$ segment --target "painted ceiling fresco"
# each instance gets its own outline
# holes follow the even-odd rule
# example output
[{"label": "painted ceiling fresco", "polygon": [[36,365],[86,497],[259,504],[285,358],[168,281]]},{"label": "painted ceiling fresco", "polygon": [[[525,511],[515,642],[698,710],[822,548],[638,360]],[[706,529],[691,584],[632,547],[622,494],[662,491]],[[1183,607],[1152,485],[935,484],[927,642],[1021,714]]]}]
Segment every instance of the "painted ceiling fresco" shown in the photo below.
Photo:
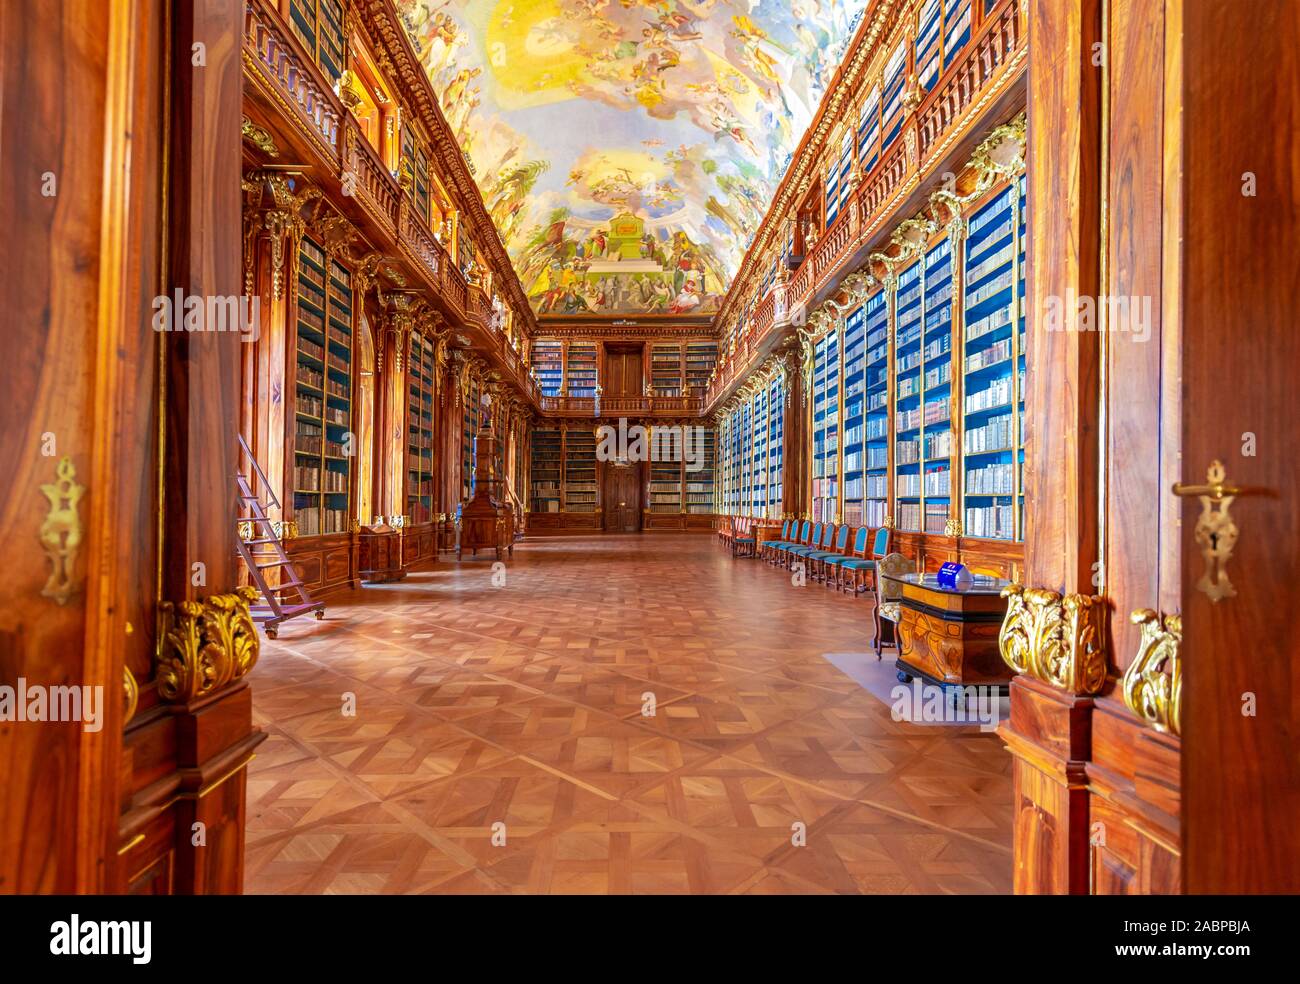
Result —
[{"label": "painted ceiling fresco", "polygon": [[538,314],[708,314],[715,311],[855,28],[867,0],[398,0],[399,9],[452,128],[469,156],[487,205]]}]

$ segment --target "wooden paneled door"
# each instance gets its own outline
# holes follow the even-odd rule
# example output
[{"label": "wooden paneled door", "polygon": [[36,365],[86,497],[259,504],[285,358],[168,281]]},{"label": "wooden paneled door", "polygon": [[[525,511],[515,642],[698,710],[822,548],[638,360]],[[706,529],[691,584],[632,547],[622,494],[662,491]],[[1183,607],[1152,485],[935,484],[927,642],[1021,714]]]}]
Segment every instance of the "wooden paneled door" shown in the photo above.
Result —
[{"label": "wooden paneled door", "polygon": [[[1185,890],[1191,893],[1295,892],[1300,868],[1300,845],[1293,830],[1300,813],[1300,645],[1297,641],[1295,572],[1300,568],[1300,457],[1297,447],[1295,379],[1300,372],[1300,339],[1295,326],[1295,299],[1300,293],[1300,148],[1289,125],[1300,111],[1300,8],[1293,0],[1259,0],[1249,4],[1188,3],[1184,8],[1185,146],[1183,161],[1185,222],[1183,296],[1183,432],[1182,489],[1183,643],[1182,764]],[[1223,465],[1223,482],[1242,491],[1220,502],[1196,488],[1215,484],[1206,474],[1214,460]],[[1202,556],[1207,542],[1232,550],[1223,564]]]},{"label": "wooden paneled door", "polygon": [[606,532],[636,533],[641,531],[642,494],[643,480],[642,468],[638,464],[618,465],[606,464],[604,471],[604,528]]},{"label": "wooden paneled door", "polygon": [[639,343],[633,345],[606,346],[604,396],[626,399],[644,396],[643,345]]}]

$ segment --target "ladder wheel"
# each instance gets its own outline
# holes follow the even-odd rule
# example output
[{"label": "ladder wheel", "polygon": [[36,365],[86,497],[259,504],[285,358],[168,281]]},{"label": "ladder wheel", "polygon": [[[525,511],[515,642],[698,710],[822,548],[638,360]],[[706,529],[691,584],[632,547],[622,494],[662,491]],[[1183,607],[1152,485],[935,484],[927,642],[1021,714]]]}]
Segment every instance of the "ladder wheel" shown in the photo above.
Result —
[{"label": "ladder wheel", "polygon": [[322,620],[324,612],[319,609],[313,612],[314,618],[317,620]]},{"label": "ladder wheel", "polygon": [[269,639],[276,639],[278,635],[278,628],[274,626],[270,626],[266,628],[266,634]]}]

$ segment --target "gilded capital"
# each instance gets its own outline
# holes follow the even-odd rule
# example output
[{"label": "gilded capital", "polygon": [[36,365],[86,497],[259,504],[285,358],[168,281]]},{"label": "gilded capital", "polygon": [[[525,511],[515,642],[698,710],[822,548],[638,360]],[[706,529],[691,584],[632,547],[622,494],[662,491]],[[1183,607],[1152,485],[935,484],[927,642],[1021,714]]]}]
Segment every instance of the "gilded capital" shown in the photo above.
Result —
[{"label": "gilded capital", "polygon": [[247,674],[257,662],[260,642],[249,606],[261,596],[255,588],[242,586],[230,593],[213,595],[201,601],[163,602],[160,607],[162,626],[155,668],[159,695],[168,702],[183,703],[212,694]]},{"label": "gilded capital", "polygon": [[1003,589],[1002,595],[1009,603],[999,637],[999,645],[1004,661],[1014,670],[1069,693],[1079,695],[1095,694],[1101,690],[1106,680],[1106,661],[1101,632],[1103,601],[1099,595],[1063,594],[1052,591],[1013,584]]}]

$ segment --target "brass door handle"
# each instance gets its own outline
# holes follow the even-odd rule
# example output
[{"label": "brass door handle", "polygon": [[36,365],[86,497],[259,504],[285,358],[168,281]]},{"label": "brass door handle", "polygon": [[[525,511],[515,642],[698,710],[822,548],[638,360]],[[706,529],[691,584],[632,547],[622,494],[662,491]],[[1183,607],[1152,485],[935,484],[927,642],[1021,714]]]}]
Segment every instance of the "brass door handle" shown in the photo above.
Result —
[{"label": "brass door handle", "polygon": [[1232,554],[1239,532],[1230,515],[1230,505],[1238,495],[1259,494],[1255,491],[1228,484],[1224,465],[1216,458],[1207,469],[1207,483],[1202,485],[1173,484],[1173,494],[1183,497],[1197,496],[1201,501],[1202,509],[1194,528],[1194,537],[1201,550],[1206,567],[1196,586],[1213,602],[1236,595],[1236,591],[1227,574],[1226,565]]}]

